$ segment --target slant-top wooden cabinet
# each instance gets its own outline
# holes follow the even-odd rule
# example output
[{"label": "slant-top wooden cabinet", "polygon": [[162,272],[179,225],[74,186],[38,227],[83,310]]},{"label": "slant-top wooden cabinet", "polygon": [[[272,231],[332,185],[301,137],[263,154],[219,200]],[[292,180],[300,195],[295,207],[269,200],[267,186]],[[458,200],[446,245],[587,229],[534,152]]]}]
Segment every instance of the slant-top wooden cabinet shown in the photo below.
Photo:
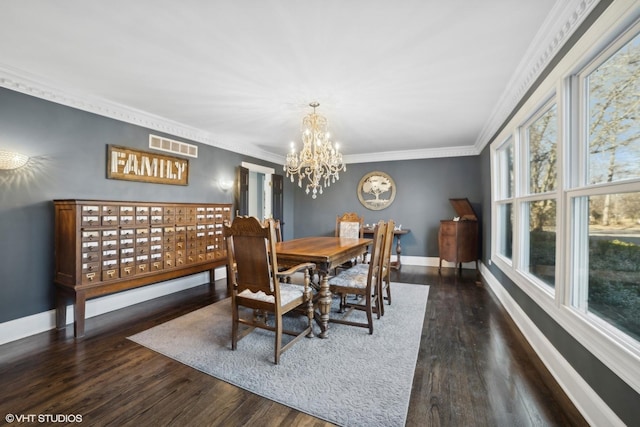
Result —
[{"label": "slant-top wooden cabinet", "polygon": [[57,289],[57,328],[64,328],[66,324],[66,302],[71,298],[74,304],[74,333],[76,337],[84,336],[85,304],[87,299],[209,270],[211,283],[214,281],[214,269],[227,264],[223,228],[224,222],[231,220],[231,204],[187,203],[161,203],[90,200],[55,200],[55,282]]},{"label": "slant-top wooden cabinet", "polygon": [[442,264],[442,260],[453,262],[458,266],[461,273],[462,263],[475,261],[476,267],[476,271],[478,271],[478,223],[477,218],[467,198],[463,199],[450,199],[450,202],[454,209],[457,215],[457,220],[441,220],[438,237],[439,249],[439,273],[441,270]]}]

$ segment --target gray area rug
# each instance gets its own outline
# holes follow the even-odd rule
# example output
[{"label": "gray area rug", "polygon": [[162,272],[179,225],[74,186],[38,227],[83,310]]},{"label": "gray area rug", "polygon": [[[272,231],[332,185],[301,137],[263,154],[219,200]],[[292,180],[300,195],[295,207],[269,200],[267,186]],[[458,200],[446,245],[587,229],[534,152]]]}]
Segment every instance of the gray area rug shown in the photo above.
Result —
[{"label": "gray area rug", "polygon": [[[239,341],[237,351],[230,350],[231,306],[229,298],[132,336],[129,339],[198,370],[264,397],[333,423],[345,426],[404,426],[408,407],[429,289],[426,285],[392,283],[392,305],[385,305],[385,315],[380,319],[374,319],[374,334],[369,336],[367,329],[331,323],[328,339],[313,338],[302,339],[282,355],[278,366],[273,363],[274,336],[272,332],[257,329]],[[355,311],[350,318],[364,317],[364,313]],[[304,317],[290,321],[304,322]],[[315,323],[315,334],[320,331]]]}]

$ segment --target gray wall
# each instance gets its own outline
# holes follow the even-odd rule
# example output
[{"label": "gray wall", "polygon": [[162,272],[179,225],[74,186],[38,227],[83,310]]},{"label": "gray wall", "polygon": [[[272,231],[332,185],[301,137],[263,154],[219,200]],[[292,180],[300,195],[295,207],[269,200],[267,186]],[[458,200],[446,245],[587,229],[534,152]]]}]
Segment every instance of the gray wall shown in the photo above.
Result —
[{"label": "gray wall", "polygon": [[[233,203],[233,191],[222,192],[213,181],[220,178],[235,179],[236,167],[245,161],[281,170],[281,166],[180,138],[173,138],[199,145],[199,158],[190,160],[189,186],[181,186],[141,183],[106,179],[106,144],[114,144],[148,151],[148,133],[173,137],[145,128],[125,123],[0,88],[0,148],[18,151],[33,157],[27,167],[13,171],[0,171],[0,323],[49,310],[54,307],[54,287],[52,280],[54,267],[53,250],[53,199],[97,199],[143,201]],[[292,198],[292,186],[285,186],[285,200]],[[285,204],[285,217],[292,217],[291,204]]]},{"label": "gray wall", "polygon": [[[404,228],[409,228],[412,232],[402,237],[402,254],[407,256],[438,257],[437,235],[440,220],[453,218],[456,214],[449,202],[449,198],[468,198],[481,221],[481,184],[478,178],[480,171],[477,156],[465,157],[396,161],[356,164],[347,165],[347,170],[341,174],[340,180],[327,189],[314,200],[296,185],[294,193],[295,236],[300,237],[311,235],[334,235],[336,215],[349,211],[356,212],[365,217],[365,223],[374,223],[381,219],[393,219]],[[360,203],[357,194],[357,186],[362,177],[373,170],[387,173],[395,182],[397,189],[395,200],[389,207],[378,211],[369,210]]]}]

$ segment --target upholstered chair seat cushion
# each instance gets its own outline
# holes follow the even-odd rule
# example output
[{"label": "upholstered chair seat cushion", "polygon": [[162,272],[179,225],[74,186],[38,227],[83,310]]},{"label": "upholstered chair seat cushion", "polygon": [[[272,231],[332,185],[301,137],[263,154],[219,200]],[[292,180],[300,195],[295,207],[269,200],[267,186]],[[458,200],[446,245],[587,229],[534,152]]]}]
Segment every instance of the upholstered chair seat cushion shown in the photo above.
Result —
[{"label": "upholstered chair seat cushion", "polygon": [[[367,274],[369,266],[368,264],[358,264],[349,269],[352,270],[360,274]],[[383,266],[382,268],[383,272],[383,277],[386,272],[387,266]]]},{"label": "upholstered chair seat cushion", "polygon": [[360,263],[362,264],[357,264],[348,270],[352,270],[356,273],[360,274],[364,274],[366,275],[368,273],[369,265],[364,263]]},{"label": "upholstered chair seat cushion", "polygon": [[[284,306],[303,295],[304,288],[299,285],[285,283],[281,283],[280,287],[281,305]],[[270,303],[274,303],[276,298],[272,295],[268,295],[262,291],[255,293],[247,289],[246,289],[238,294],[238,296],[249,298]]]},{"label": "upholstered chair seat cushion", "polygon": [[363,289],[367,286],[368,273],[368,265],[366,265],[367,268],[359,272],[360,269],[351,268],[343,271],[339,274],[329,280],[329,285],[340,286],[345,286],[358,288]]}]

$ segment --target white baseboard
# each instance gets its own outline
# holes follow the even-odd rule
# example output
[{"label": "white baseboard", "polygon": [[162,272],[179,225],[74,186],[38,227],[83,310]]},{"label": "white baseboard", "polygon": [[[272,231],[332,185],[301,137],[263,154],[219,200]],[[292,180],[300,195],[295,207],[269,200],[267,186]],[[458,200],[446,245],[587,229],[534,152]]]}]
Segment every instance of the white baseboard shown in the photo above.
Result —
[{"label": "white baseboard", "polygon": [[[207,271],[180,278],[166,281],[88,300],[86,304],[86,319],[142,302],[201,285],[209,281],[209,275]],[[56,327],[56,309],[5,322],[0,324],[0,345],[36,334],[50,330]],[[67,325],[74,322],[73,305],[67,305]],[[226,277],[226,268],[217,268],[215,272],[214,281]]]},{"label": "white baseboard", "polygon": [[485,265],[481,263],[480,268],[481,273],[494,293],[546,367],[586,420],[592,426],[626,426],[618,417],[564,358],[525,313]]},{"label": "white baseboard", "polygon": [[[401,256],[401,260],[403,265],[425,266],[430,267],[439,267],[439,257],[428,257],[406,256]],[[462,263],[462,269],[475,269],[476,267],[474,261],[469,263]],[[456,264],[452,262],[444,261],[442,263],[442,267],[455,268]],[[392,255],[392,261],[396,261],[398,256]]]}]

